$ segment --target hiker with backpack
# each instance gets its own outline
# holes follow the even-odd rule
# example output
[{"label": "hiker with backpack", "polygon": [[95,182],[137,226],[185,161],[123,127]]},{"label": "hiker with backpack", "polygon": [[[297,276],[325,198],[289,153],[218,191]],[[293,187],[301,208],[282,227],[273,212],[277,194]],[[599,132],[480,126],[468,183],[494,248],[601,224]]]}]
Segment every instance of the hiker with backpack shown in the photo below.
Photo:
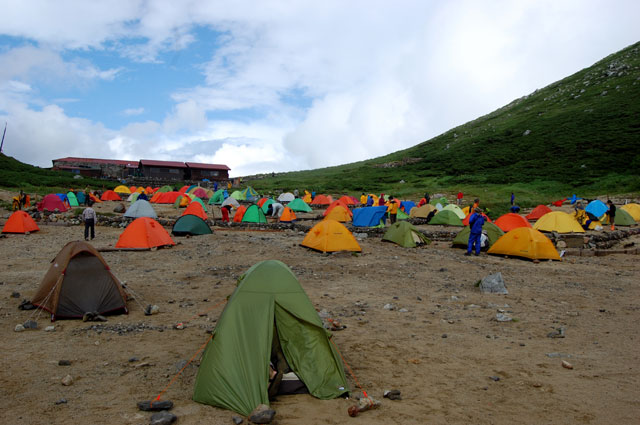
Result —
[{"label": "hiker with backpack", "polygon": [[474,211],[469,220],[470,232],[468,243],[467,251],[464,255],[469,257],[475,245],[475,255],[479,256],[481,249],[481,242],[482,228],[485,222],[485,218],[482,214],[482,209],[476,207]]}]

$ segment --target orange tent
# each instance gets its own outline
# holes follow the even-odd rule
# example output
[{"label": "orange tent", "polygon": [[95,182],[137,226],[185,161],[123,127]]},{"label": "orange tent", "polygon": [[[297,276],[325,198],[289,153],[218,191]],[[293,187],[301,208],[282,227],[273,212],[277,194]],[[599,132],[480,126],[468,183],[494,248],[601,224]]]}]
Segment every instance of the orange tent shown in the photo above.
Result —
[{"label": "orange tent", "polygon": [[15,211],[9,218],[2,229],[2,233],[19,233],[34,232],[39,230],[39,228],[31,216],[24,211]]},{"label": "orange tent", "polygon": [[525,216],[528,220],[533,220],[531,221],[537,220],[547,213],[552,212],[552,211],[548,206],[544,205],[539,205],[533,209],[529,214]]},{"label": "orange tent", "polygon": [[189,187],[190,186],[186,185],[182,187],[177,191],[184,194],[187,190]]},{"label": "orange tent", "polygon": [[102,194],[101,199],[103,201],[121,201],[122,199],[117,193],[112,190],[107,190]]},{"label": "orange tent", "polygon": [[333,201],[332,197],[329,195],[318,195],[312,200],[311,204],[314,205],[330,205]]},{"label": "orange tent", "polygon": [[335,220],[325,219],[320,222],[310,229],[300,245],[323,252],[346,251],[353,251],[360,252],[361,248],[352,234],[345,226]]},{"label": "orange tent", "polygon": [[131,186],[129,189],[131,193],[132,193],[136,192],[137,188],[136,186]]},{"label": "orange tent", "polygon": [[207,215],[202,206],[199,202],[191,202],[187,207],[182,214],[182,216],[187,215],[194,215],[204,220],[207,220]]},{"label": "orange tent", "polygon": [[92,193],[90,193],[89,196],[92,201],[98,203],[102,203],[102,201],[96,196]]},{"label": "orange tent", "polygon": [[324,211],[323,216],[327,216],[335,207],[340,206],[347,210],[347,211],[351,217],[353,215],[352,214],[347,204],[340,200],[337,200],[332,202],[326,210]]},{"label": "orange tent", "polygon": [[151,194],[156,192],[159,188],[152,188],[149,186],[147,186],[144,190],[147,194]]},{"label": "orange tent", "polygon": [[494,224],[506,233],[516,228],[521,227],[532,227],[525,217],[514,213],[509,213],[503,215],[496,220]]},{"label": "orange tent", "polygon": [[171,245],[175,245],[168,232],[154,219],[146,217],[140,217],[129,224],[119,238],[115,246],[117,248],[150,248]]},{"label": "orange tent", "polygon": [[285,207],[281,216],[280,217],[279,221],[282,222],[291,222],[297,219],[297,217],[292,209],[288,207]]},{"label": "orange tent", "polygon": [[556,249],[550,239],[540,232],[529,227],[519,227],[508,232],[499,238],[491,247],[488,251],[489,254],[508,255],[540,260],[541,259],[559,260],[561,259]]},{"label": "orange tent", "polygon": [[246,212],[246,207],[243,205],[241,205],[236,211],[233,218],[233,222],[241,222],[245,212]]},{"label": "orange tent", "polygon": [[341,205],[337,205],[328,212],[328,215],[325,211],[325,220],[332,219],[341,222],[346,222],[352,220],[352,213],[348,209]]},{"label": "orange tent", "polygon": [[178,192],[159,192],[154,195],[149,202],[153,203],[166,204],[174,204],[178,196],[182,196],[182,193]]},{"label": "orange tent", "polygon": [[356,203],[351,196],[344,195],[337,200],[342,201],[343,204],[348,205],[356,205]]}]

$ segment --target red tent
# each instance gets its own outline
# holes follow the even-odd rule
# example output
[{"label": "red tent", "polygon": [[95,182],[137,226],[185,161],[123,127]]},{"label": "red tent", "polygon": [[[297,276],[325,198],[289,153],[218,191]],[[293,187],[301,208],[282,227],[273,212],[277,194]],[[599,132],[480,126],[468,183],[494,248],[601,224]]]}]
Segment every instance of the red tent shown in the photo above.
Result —
[{"label": "red tent", "polygon": [[31,216],[24,211],[15,211],[9,218],[2,229],[2,233],[19,233],[34,232],[39,230],[39,228]]},{"label": "red tent", "polygon": [[552,212],[552,211],[548,206],[544,205],[539,205],[533,209],[529,214],[525,216],[528,220],[532,220],[533,221],[537,220],[547,213]]},{"label": "red tent", "polygon": [[318,195],[312,200],[311,204],[314,205],[330,205],[333,201],[332,197],[329,195]]},{"label": "red tent", "polygon": [[107,190],[102,194],[101,199],[103,201],[122,201],[122,199],[117,193],[112,190]]},{"label": "red tent", "polygon": [[40,203],[37,204],[37,209],[40,211],[47,210],[52,212],[56,210],[60,212],[65,212],[69,209],[56,194],[47,194]]},{"label": "red tent", "polygon": [[195,201],[196,202],[191,202],[182,214],[182,216],[187,215],[193,215],[197,216],[202,219],[205,220],[208,218],[202,206],[199,202]]},{"label": "red tent", "polygon": [[531,226],[525,217],[514,213],[509,213],[503,215],[496,220],[494,224],[506,233],[516,228],[521,227],[531,227]]},{"label": "red tent", "polygon": [[149,202],[153,203],[166,204],[174,204],[178,196],[182,196],[182,193],[178,192],[159,192],[154,195]]}]

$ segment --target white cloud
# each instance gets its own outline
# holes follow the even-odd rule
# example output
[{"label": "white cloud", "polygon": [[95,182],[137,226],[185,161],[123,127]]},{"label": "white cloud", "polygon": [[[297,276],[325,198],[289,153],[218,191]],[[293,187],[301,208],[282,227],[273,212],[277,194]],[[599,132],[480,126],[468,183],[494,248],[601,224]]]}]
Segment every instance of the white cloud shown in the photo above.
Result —
[{"label": "white cloud", "polygon": [[130,108],[123,111],[123,114],[127,116],[135,116],[143,114],[145,110],[143,107],[138,107],[140,108]]}]

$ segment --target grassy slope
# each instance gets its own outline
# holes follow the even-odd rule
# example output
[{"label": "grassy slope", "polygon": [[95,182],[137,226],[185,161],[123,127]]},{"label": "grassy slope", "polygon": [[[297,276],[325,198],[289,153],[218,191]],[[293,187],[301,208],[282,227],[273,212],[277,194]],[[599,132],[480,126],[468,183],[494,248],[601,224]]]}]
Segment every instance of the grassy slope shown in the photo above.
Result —
[{"label": "grassy slope", "polygon": [[101,188],[103,187],[112,189],[119,183],[109,181],[84,178],[82,179],[74,179],[73,174],[67,172],[47,170],[29,165],[0,153],[0,187],[22,189],[31,193],[38,193],[43,194],[62,191],[66,192],[71,188],[75,188],[89,186],[93,188]]},{"label": "grassy slope", "polygon": [[[540,196],[553,197],[575,192],[586,195],[606,192],[619,193],[640,190],[640,147],[640,41],[573,75],[517,100],[504,107],[411,148],[382,157],[351,164],[308,171],[286,173],[248,182],[261,192],[275,189],[312,188],[319,192],[339,193],[344,192],[357,193],[363,191],[394,193],[403,196],[414,196],[426,190],[456,192],[460,189],[471,194],[479,195],[488,190],[504,198],[512,189],[535,204]],[[422,158],[417,162],[390,168],[381,168],[374,165],[403,160],[407,158]]]}]

